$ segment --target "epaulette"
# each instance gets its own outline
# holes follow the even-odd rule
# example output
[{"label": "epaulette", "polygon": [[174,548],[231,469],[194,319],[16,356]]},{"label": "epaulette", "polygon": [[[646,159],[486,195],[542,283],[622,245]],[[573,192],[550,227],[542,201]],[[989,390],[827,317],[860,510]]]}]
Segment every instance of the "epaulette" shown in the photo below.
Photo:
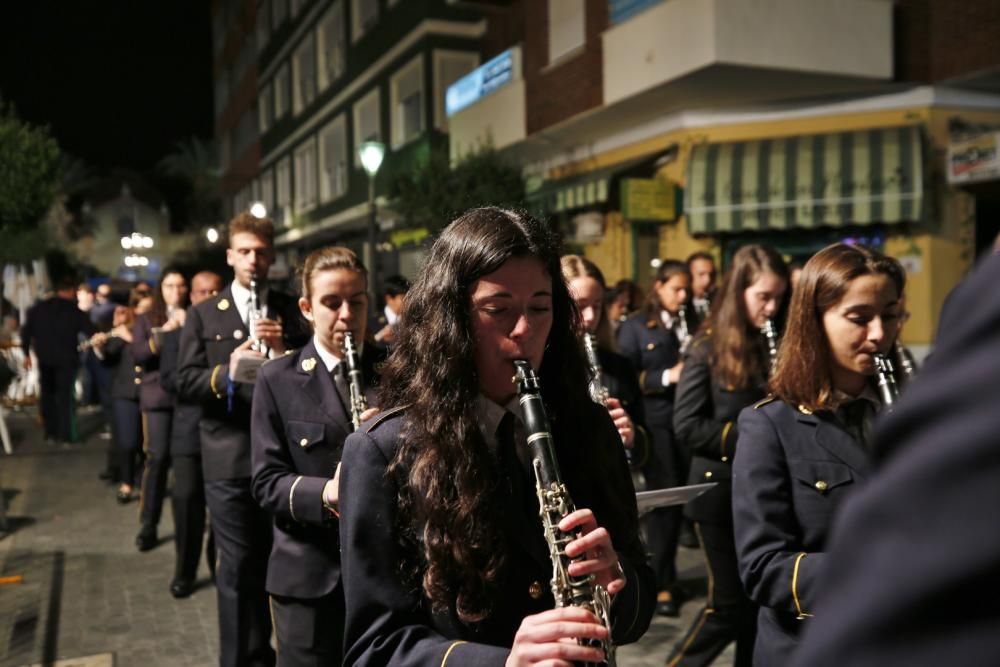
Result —
[{"label": "epaulette", "polygon": [[773,395],[770,395],[759,401],[753,405],[753,409],[756,410],[761,408],[769,403],[774,401],[777,397]]},{"label": "epaulette", "polygon": [[391,417],[398,416],[409,407],[409,404],[397,407],[396,407],[384,412],[380,412],[370,423],[364,425],[364,433],[369,433]]},{"label": "epaulette", "polygon": [[656,329],[658,325],[658,323],[656,319],[651,319],[646,320],[646,327],[649,329]]}]

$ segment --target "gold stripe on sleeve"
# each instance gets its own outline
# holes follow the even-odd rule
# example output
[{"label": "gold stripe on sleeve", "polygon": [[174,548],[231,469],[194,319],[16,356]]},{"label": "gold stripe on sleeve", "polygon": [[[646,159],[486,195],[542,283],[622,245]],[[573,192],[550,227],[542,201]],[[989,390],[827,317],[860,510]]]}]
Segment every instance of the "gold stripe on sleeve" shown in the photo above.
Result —
[{"label": "gold stripe on sleeve", "polygon": [[222,369],[222,365],[220,364],[215,366],[212,372],[210,379],[210,387],[216,398],[221,399],[222,395],[216,387],[216,380],[220,370]]},{"label": "gold stripe on sleeve", "polygon": [[441,667],[445,667],[447,661],[450,655],[455,648],[460,645],[468,642],[465,641],[456,641],[450,645],[445,654],[443,658],[441,663]]},{"label": "gold stripe on sleeve", "polygon": [[803,611],[797,592],[798,574],[801,561],[807,554],[805,551],[797,555],[794,565],[792,581],[792,594],[797,613],[797,619],[802,620],[813,617],[813,614],[807,613]]}]

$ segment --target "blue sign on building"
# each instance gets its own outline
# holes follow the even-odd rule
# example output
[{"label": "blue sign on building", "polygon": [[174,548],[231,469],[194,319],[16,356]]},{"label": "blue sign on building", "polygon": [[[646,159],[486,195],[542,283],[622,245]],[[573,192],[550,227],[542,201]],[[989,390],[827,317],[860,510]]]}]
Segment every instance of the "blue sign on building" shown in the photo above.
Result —
[{"label": "blue sign on building", "polygon": [[477,68],[448,87],[446,94],[446,115],[451,116],[513,80],[514,56],[513,51],[509,50],[504,52]]},{"label": "blue sign on building", "polygon": [[611,25],[616,25],[627,20],[632,17],[650,7],[663,1],[664,0],[608,0],[609,16]]}]

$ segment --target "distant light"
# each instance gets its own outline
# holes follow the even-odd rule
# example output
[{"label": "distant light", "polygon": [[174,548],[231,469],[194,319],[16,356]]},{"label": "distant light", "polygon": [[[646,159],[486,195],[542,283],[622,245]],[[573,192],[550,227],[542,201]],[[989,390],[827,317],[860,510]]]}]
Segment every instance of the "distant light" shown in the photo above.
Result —
[{"label": "distant light", "polygon": [[268,213],[265,203],[258,201],[252,203],[249,209],[250,214],[254,217],[260,219],[266,218]]},{"label": "distant light", "polygon": [[206,237],[209,243],[214,244],[219,240],[219,232],[215,228],[211,227],[206,230]]},{"label": "distant light", "polygon": [[142,239],[142,246],[147,249],[151,249],[154,245],[154,239],[148,236],[144,236]]},{"label": "distant light", "polygon": [[122,237],[120,242],[123,249],[128,250],[132,248],[132,241],[131,237],[125,236]]},{"label": "distant light", "polygon": [[655,269],[658,269],[662,264],[662,260],[658,258],[653,258],[650,262],[651,267]]},{"label": "distant light", "polygon": [[377,141],[366,141],[360,145],[358,152],[359,158],[364,168],[368,175],[373,177],[378,171],[385,155],[385,145]]}]

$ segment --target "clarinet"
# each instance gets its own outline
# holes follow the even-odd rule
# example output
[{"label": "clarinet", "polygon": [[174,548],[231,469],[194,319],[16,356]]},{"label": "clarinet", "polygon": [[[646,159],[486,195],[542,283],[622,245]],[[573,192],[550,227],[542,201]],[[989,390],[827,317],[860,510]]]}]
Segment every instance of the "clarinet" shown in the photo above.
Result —
[{"label": "clarinet", "polygon": [[590,333],[585,333],[583,341],[591,378],[589,389],[592,400],[603,407],[607,407],[610,394],[603,382],[603,372],[597,352],[597,343],[596,336]]},{"label": "clarinet", "polygon": [[895,352],[900,364],[901,370],[903,375],[907,381],[912,380],[916,373],[914,361],[909,351],[903,346],[898,341],[895,345]]},{"label": "clarinet", "polygon": [[778,352],[777,333],[773,319],[767,318],[761,329],[762,334],[764,335],[768,346],[770,368],[770,374],[773,374],[776,366]]},{"label": "clarinet", "polygon": [[257,320],[263,319],[264,315],[260,305],[260,298],[258,285],[256,276],[251,276],[249,288],[250,292],[250,305],[248,315],[248,327],[250,338],[254,339],[250,348],[267,356],[268,352],[267,344],[264,341],[257,338],[256,329]]},{"label": "clarinet", "polygon": [[[92,338],[87,339],[82,341],[77,345],[77,352],[83,352],[92,349],[94,346],[94,342]],[[106,338],[107,341],[113,338],[119,338],[121,337],[113,334],[109,334]]]},{"label": "clarinet", "polygon": [[884,409],[890,410],[898,398],[899,390],[895,377],[894,367],[891,360],[887,356],[880,354],[875,354],[874,357],[877,379],[877,384]]},{"label": "clarinet", "polygon": [[344,335],[344,350],[348,373],[348,382],[350,391],[351,413],[354,430],[358,429],[362,423],[361,416],[368,407],[363,388],[363,379],[359,354],[354,342],[353,332],[347,331]]},{"label": "clarinet", "polygon": [[555,453],[555,447],[536,375],[527,361],[518,359],[514,362],[516,374],[514,378],[532,459],[540,515],[553,567],[553,574],[550,584],[557,608],[575,606],[590,610],[609,631],[609,637],[605,640],[587,639],[578,641],[583,645],[602,648],[606,657],[603,665],[615,667],[614,646],[610,638],[610,599],[606,590],[594,582],[594,576],[571,576],[568,572],[569,564],[586,559],[584,553],[572,560],[565,554],[565,547],[578,536],[558,529],[558,521],[576,509],[561,478]]},{"label": "clarinet", "polygon": [[677,316],[679,320],[677,328],[680,345],[680,353],[683,354],[686,350],[691,340],[691,334],[689,330],[687,319],[687,304],[683,304],[679,307]]}]

